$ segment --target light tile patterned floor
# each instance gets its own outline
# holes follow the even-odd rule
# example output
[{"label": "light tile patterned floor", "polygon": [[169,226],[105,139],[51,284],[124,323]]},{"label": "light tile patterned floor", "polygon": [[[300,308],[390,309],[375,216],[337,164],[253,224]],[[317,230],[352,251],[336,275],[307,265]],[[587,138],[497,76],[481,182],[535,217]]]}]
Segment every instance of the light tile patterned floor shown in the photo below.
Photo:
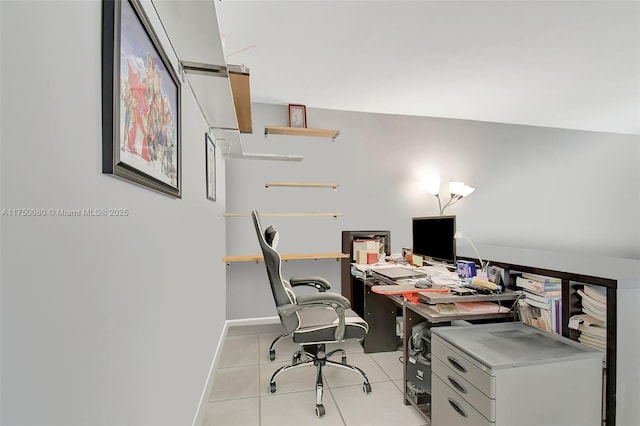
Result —
[{"label": "light tile patterned floor", "polygon": [[372,386],[372,392],[366,395],[362,389],[362,381],[359,375],[343,369],[327,368],[323,371],[325,387],[323,398],[326,414],[321,419],[315,416],[315,369],[314,365],[284,372],[277,378],[277,393],[269,393],[269,379],[276,369],[291,362],[291,354],[299,348],[289,338],[279,342],[276,348],[276,358],[272,363],[268,358],[268,348],[273,339],[280,334],[280,324],[233,327],[229,329],[222,347],[217,369],[213,373],[213,380],[204,414],[203,426],[270,426],[302,425],[341,426],[390,426],[422,426],[429,423],[413,408],[404,405],[401,390],[402,374],[401,351],[370,354],[365,354],[358,341],[349,341],[339,345],[327,345],[327,351],[340,347],[347,351],[348,362],[364,370]]}]

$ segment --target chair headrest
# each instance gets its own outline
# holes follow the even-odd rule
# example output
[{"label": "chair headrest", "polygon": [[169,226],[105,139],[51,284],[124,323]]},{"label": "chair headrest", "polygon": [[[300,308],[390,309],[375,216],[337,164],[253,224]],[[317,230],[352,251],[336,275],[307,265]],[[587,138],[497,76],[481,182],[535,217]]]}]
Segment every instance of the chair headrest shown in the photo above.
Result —
[{"label": "chair headrest", "polygon": [[265,230],[264,235],[265,239],[267,243],[268,244],[275,250],[277,246],[279,239],[279,234],[277,230],[272,226],[270,226]]}]

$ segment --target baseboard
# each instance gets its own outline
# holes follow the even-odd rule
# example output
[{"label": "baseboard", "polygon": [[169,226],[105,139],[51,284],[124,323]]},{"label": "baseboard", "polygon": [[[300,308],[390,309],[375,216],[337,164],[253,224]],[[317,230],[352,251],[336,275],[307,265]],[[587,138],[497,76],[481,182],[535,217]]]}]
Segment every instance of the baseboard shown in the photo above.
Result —
[{"label": "baseboard", "polygon": [[228,327],[243,326],[257,325],[270,324],[277,324],[281,322],[278,316],[274,316],[272,317],[250,318],[245,319],[241,319],[227,320],[225,324],[225,328],[228,324]]},{"label": "baseboard", "polygon": [[269,324],[277,324],[281,322],[278,316],[274,316],[272,317],[251,318],[243,319],[226,320],[216,348],[214,356],[205,384],[197,411],[193,422],[193,426],[199,426],[203,424],[204,418],[204,408],[210,396],[212,381],[213,379],[212,374],[216,369],[220,359],[221,349],[229,328],[239,326],[247,326]]},{"label": "baseboard", "polygon": [[213,379],[212,374],[215,370],[218,364],[223,343],[228,331],[229,326],[229,320],[226,320],[215,351],[214,355],[203,390],[197,411],[193,421],[193,426],[199,426],[203,424],[204,418],[204,409],[210,395],[212,382]]}]

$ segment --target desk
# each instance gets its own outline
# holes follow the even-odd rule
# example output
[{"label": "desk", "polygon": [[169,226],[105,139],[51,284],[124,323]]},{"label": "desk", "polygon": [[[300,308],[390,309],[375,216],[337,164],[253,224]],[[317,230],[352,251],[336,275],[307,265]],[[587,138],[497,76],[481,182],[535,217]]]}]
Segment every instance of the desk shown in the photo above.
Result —
[{"label": "desk", "polygon": [[[513,313],[485,313],[479,314],[463,312],[455,314],[442,314],[435,310],[434,305],[422,304],[416,305],[406,302],[403,305],[404,333],[403,346],[404,362],[403,366],[404,404],[413,406],[427,419],[431,420],[431,403],[418,404],[411,397],[408,383],[408,374],[407,370],[409,350],[409,341],[411,337],[411,331],[413,327],[425,321],[429,322],[429,328],[450,325],[452,321],[460,320],[469,321],[503,321],[513,318]],[[503,301],[514,301],[520,297],[520,292],[508,291],[497,295],[483,295],[462,296],[434,294],[420,295],[425,299],[430,299],[432,303],[449,303],[448,300],[463,301],[495,301],[497,296]],[[425,376],[431,372],[424,371]]]},{"label": "desk", "polygon": [[[605,288],[607,310],[606,333],[605,390],[602,410],[603,422],[610,426],[615,426],[617,412],[616,401],[626,401],[623,411],[628,414],[634,394],[627,391],[617,392],[618,373],[618,359],[622,358],[627,369],[636,367],[634,359],[624,355],[620,357],[617,352],[618,332],[618,286],[637,281],[637,263],[613,263],[621,272],[608,269],[611,259],[606,260],[603,267],[595,264],[592,258],[572,254],[508,248],[508,250],[495,250],[487,255],[485,260],[494,265],[505,269],[505,283],[509,289],[515,286],[515,274],[526,272],[559,278],[562,282],[562,336],[578,341],[579,333],[568,327],[569,317],[581,311],[582,304],[576,290],[587,284]],[[350,259],[342,259],[342,282],[343,294],[348,295],[354,309],[364,318],[363,300],[367,297],[386,297],[380,295],[364,293],[364,283],[350,275]],[[625,374],[623,381],[628,389],[632,388],[635,381]],[[350,246],[343,239],[343,253],[350,253]],[[343,231],[343,235],[352,235],[355,231]],[[395,347],[387,347],[379,350],[395,350]],[[459,259],[473,260],[472,256]],[[388,302],[387,306],[399,306]]]},{"label": "desk", "polygon": [[406,304],[418,315],[431,323],[443,323],[447,324],[455,320],[469,320],[467,321],[506,319],[511,317],[512,313],[475,313],[461,312],[457,314],[443,314],[436,311],[434,307],[435,303],[469,302],[489,301],[494,302],[513,302],[521,295],[519,291],[507,291],[503,293],[488,295],[457,296],[450,293],[446,294],[436,293],[421,293],[420,298],[423,303],[416,305],[405,303],[403,297],[398,295],[386,295],[375,293],[371,290],[372,285],[389,284],[388,280],[383,281],[374,277],[368,277],[364,280],[358,279],[354,280],[353,297],[358,298],[352,302],[353,309],[369,323],[369,331],[363,343],[364,353],[395,351],[399,347],[396,332],[396,318],[401,311],[404,318],[404,324],[405,336],[411,332],[411,325],[407,328],[407,317],[404,312]]},{"label": "desk", "polygon": [[[431,420],[430,404],[418,404],[411,399],[407,384],[407,371],[409,348],[409,340],[414,326],[422,322],[427,321],[430,327],[442,325],[450,325],[452,321],[460,320],[471,321],[499,321],[513,318],[512,312],[504,313],[493,312],[483,313],[459,312],[455,314],[445,314],[438,312],[435,308],[435,304],[440,303],[467,302],[505,302],[503,306],[509,306],[520,297],[521,291],[507,291],[499,294],[483,295],[458,296],[451,293],[420,293],[421,303],[416,305],[404,300],[402,296],[396,295],[386,295],[373,292],[371,288],[375,285],[390,284],[389,280],[378,277],[367,277],[363,280],[355,280],[363,284],[363,292],[355,291],[354,295],[363,294],[362,311],[358,313],[369,323],[369,331],[363,342],[364,353],[397,351],[398,343],[396,332],[396,320],[398,309],[402,309],[404,336],[402,344],[404,357],[403,365],[404,405],[412,405],[421,412],[426,419]],[[424,373],[430,376],[430,371]]]}]

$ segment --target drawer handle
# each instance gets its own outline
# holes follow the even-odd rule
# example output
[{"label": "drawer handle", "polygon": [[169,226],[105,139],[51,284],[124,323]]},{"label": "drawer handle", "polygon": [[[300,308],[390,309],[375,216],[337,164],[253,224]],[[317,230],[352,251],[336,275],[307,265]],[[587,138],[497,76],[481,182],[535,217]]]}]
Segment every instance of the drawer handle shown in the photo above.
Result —
[{"label": "drawer handle", "polygon": [[453,387],[463,394],[466,394],[467,392],[465,387],[458,383],[455,379],[450,376],[447,376],[447,378]]},{"label": "drawer handle", "polygon": [[462,365],[456,360],[453,357],[449,356],[448,355],[447,359],[452,366],[458,370],[464,373],[468,372],[467,371],[466,368]]},{"label": "drawer handle", "polygon": [[461,416],[465,418],[467,417],[466,413],[461,409],[457,403],[452,400],[453,399],[448,398],[448,401],[452,408]]}]

